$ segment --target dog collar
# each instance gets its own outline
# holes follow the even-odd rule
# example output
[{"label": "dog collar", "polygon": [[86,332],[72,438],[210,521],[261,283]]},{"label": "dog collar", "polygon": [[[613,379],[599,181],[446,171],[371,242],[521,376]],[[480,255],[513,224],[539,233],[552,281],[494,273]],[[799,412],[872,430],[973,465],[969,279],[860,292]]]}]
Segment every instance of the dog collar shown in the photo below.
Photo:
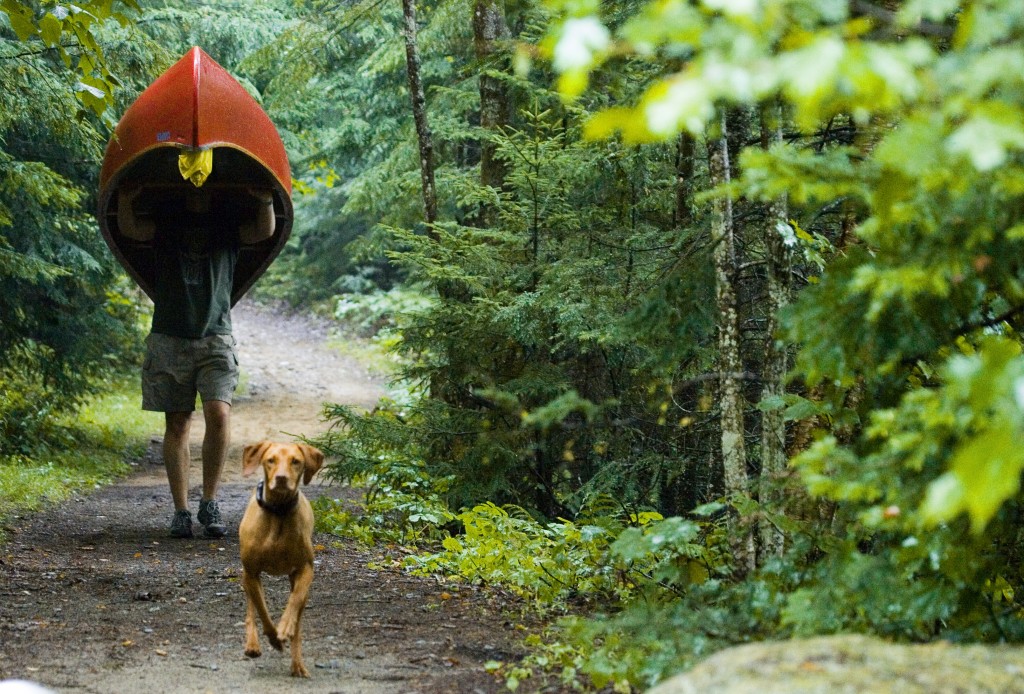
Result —
[{"label": "dog collar", "polygon": [[291,512],[296,506],[298,502],[298,495],[296,495],[285,502],[281,504],[270,504],[264,500],[264,482],[260,481],[257,486],[256,493],[256,499],[259,506],[270,513],[279,516],[284,516]]}]

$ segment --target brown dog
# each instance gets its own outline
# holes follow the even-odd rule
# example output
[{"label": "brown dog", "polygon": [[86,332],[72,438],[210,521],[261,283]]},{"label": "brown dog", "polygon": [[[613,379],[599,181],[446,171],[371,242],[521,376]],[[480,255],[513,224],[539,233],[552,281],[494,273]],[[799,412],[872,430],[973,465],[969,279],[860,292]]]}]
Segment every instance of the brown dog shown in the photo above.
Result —
[{"label": "brown dog", "polygon": [[[291,640],[291,676],[309,677],[301,656],[301,621],[313,575],[313,555],[312,536],[314,519],[311,505],[299,489],[300,478],[306,485],[322,466],[324,458],[322,452],[306,444],[289,444],[264,441],[243,448],[243,475],[248,476],[262,466],[263,478],[247,507],[239,528],[240,553],[243,568],[242,583],[247,598],[245,655],[259,658],[261,652],[255,619],[258,614],[271,646],[282,651],[283,641]],[[276,628],[269,614],[261,581],[262,571],[272,575],[289,575],[291,590],[286,607]]]}]

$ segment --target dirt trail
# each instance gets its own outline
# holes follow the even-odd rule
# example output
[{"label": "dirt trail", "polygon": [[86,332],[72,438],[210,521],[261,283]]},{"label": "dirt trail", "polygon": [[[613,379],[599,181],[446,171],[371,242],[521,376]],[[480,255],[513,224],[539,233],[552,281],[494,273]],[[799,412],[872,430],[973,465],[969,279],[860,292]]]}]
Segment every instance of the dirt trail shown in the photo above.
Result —
[{"label": "dirt trail", "polygon": [[[8,545],[0,546],[0,679],[29,679],[61,692],[379,692],[497,692],[506,690],[482,669],[486,661],[515,658],[517,635],[482,591],[403,575],[387,558],[353,544],[318,535],[316,575],[303,626],[303,649],[310,680],[290,678],[288,652],[278,653],[264,644],[264,656],[251,661],[242,655],[244,607],[235,528],[254,484],[240,476],[240,446],[265,438],[284,439],[324,431],[319,411],[324,400],[371,406],[383,388],[356,364],[323,347],[327,329],[312,321],[243,303],[233,313],[247,393],[233,407],[233,444],[219,498],[231,531],[223,540],[171,540],[166,533],[172,508],[155,435],[151,450],[130,478],[42,513],[13,521]],[[201,417],[195,417],[192,434],[191,506],[199,504]],[[264,580],[272,613],[277,617],[287,596],[287,579],[268,577]],[[306,495],[344,493],[313,481]]]}]

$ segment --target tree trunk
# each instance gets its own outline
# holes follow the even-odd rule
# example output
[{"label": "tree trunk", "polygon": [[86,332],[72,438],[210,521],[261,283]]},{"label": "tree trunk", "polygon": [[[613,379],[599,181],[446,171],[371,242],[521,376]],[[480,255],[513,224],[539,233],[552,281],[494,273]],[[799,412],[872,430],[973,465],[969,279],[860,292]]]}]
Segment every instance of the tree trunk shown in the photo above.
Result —
[{"label": "tree trunk", "polygon": [[687,227],[693,222],[692,205],[692,197],[695,155],[695,138],[687,132],[683,132],[678,136],[676,162],[676,197],[674,215],[674,222],[676,227]]},{"label": "tree trunk", "polygon": [[[767,298],[765,307],[766,321],[765,354],[763,372],[762,400],[780,398],[785,392],[784,379],[787,372],[787,346],[777,338],[779,312],[790,301],[790,274],[792,259],[792,249],[785,241],[793,235],[788,229],[788,199],[784,194],[771,203],[764,230],[765,240]],[[763,413],[761,439],[761,484],[760,503],[771,513],[779,514],[783,512],[782,496],[779,491],[782,475],[786,467],[786,431],[782,408],[774,408]],[[782,143],[782,109],[777,106],[767,106],[762,113],[762,142],[765,148]],[[765,558],[782,555],[784,539],[780,529],[763,518],[759,524],[760,556]]]},{"label": "tree trunk", "polygon": [[[494,132],[507,124],[509,107],[506,85],[502,80],[487,74],[487,70],[495,70],[495,57],[499,50],[498,42],[509,38],[510,34],[501,0],[476,0],[474,5],[473,26],[475,54],[483,69],[479,78],[480,108],[480,125],[485,131]],[[481,142],[480,167],[482,184],[493,189],[496,195],[503,187],[506,174],[505,163],[496,157],[497,145],[485,135]],[[477,224],[483,227],[493,226],[496,209],[495,205],[485,205],[480,212]]]},{"label": "tree trunk", "polygon": [[[737,305],[736,284],[735,234],[731,195],[715,199],[712,216],[712,236],[716,285],[716,305],[718,321],[718,355],[721,444],[725,491],[727,495],[748,493],[747,460],[744,437],[744,418],[745,404],[741,386],[741,375],[744,369],[740,353],[740,330]],[[727,185],[730,180],[727,120],[724,114],[720,119],[721,134],[708,145],[711,186]],[[742,572],[754,568],[753,533],[737,524],[734,528],[733,547],[737,568]]]},{"label": "tree trunk", "polygon": [[419,146],[420,164],[425,221],[428,226],[428,234],[435,235],[432,227],[437,217],[437,205],[434,175],[433,149],[432,136],[427,117],[424,92],[420,74],[420,58],[418,53],[417,36],[416,9],[414,0],[402,0],[403,4],[404,30],[407,64],[407,71],[413,114]]},{"label": "tree trunk", "polygon": [[[432,133],[430,129],[426,111],[425,96],[421,79],[421,63],[418,50],[416,10],[415,0],[402,0],[407,68],[407,74],[413,113],[418,142],[424,215],[428,237],[435,242],[439,241],[439,236],[433,225],[437,218],[437,205],[434,169]],[[452,374],[435,371],[430,378],[429,392],[431,397],[450,403],[456,400],[457,387],[453,388],[449,384],[458,382],[458,378],[445,379]],[[449,281],[442,280],[437,283],[437,290],[442,299],[453,299],[459,294]]]}]

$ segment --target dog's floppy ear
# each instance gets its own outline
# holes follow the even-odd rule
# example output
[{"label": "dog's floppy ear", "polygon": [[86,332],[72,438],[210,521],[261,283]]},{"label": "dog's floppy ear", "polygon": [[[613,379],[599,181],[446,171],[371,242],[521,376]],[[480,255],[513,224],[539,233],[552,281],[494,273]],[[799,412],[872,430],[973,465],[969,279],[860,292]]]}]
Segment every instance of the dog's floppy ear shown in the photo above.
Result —
[{"label": "dog's floppy ear", "polygon": [[324,454],[318,449],[307,444],[298,444],[298,446],[303,453],[305,458],[305,464],[303,476],[303,480],[305,484],[309,484],[312,478],[322,467],[324,460]]},{"label": "dog's floppy ear", "polygon": [[243,476],[248,476],[252,474],[259,468],[263,455],[270,446],[271,442],[267,440],[245,446],[243,452]]}]

